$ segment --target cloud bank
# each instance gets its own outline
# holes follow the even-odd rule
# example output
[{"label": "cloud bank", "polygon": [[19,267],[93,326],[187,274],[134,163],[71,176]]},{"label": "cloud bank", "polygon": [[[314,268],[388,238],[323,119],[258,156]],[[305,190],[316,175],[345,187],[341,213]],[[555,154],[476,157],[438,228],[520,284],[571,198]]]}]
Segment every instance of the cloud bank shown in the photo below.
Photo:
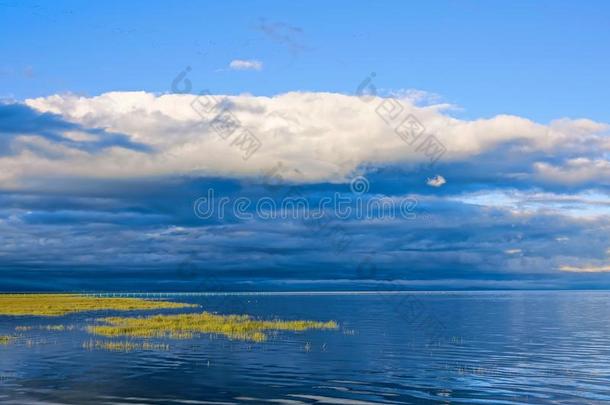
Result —
[{"label": "cloud bank", "polygon": [[[132,287],[143,278],[171,289],[198,289],[176,273],[184,262],[231,279],[236,290],[273,282],[307,283],[325,281],[341,285],[378,287],[386,282],[412,288],[593,288],[610,285],[607,275],[608,232],[610,227],[609,125],[585,119],[560,118],[546,125],[509,114],[473,120],[455,118],[446,104],[422,104],[406,93],[397,100],[371,96],[362,97],[330,93],[286,93],[271,97],[113,92],[89,98],[68,94],[26,100],[23,104],[0,104],[0,265],[4,270],[0,277],[6,287],[48,289],[53,280],[62,280],[63,285],[94,285],[110,275]],[[219,197],[261,199],[295,191],[314,205],[326,196],[354,194],[349,180],[365,175],[366,187],[358,192],[363,199],[381,198],[416,201],[415,218],[333,218],[325,226],[292,219],[197,218],[192,205],[212,187]],[[419,135],[432,136],[444,145],[444,152],[431,168],[429,157],[407,140]],[[362,263],[372,263],[375,271],[359,272]],[[414,133],[395,131],[404,122]],[[23,274],[35,275],[24,281]]]},{"label": "cloud bank", "polygon": [[[359,97],[329,93],[285,93],[273,97],[237,96],[214,96],[234,118],[260,141],[261,148],[246,162],[241,151],[219,135],[214,126],[217,110],[205,115],[193,108],[196,95],[158,95],[142,92],[116,92],[88,98],[71,95],[59,95],[27,100],[26,105],[42,114],[54,114],[79,126],[124,134],[132,144],[145,145],[155,152],[144,152],[114,145],[95,156],[54,139],[46,139],[26,131],[11,142],[20,146],[18,153],[0,158],[0,164],[4,169],[0,186],[17,185],[25,178],[40,176],[68,176],[73,172],[85,177],[112,178],[181,175],[219,176],[235,178],[259,175],[271,170],[279,161],[299,171],[285,174],[294,182],[344,182],[365,165],[426,164],[426,156],[400,138],[378,112],[385,99],[375,98],[364,101]],[[433,134],[446,148],[441,164],[460,164],[495,170],[498,178],[519,180],[527,177],[539,184],[581,185],[590,183],[607,184],[610,179],[610,164],[606,158],[610,147],[607,124],[581,119],[574,120],[562,119],[543,125],[521,117],[504,115],[471,121],[452,118],[443,104],[419,107],[409,99],[401,99],[405,114],[411,114],[422,123],[427,134]],[[492,161],[494,153],[517,158]],[[518,161],[518,167],[510,167],[509,162]],[[44,156],[52,150],[54,157]],[[70,132],[64,128],[64,137]]]}]

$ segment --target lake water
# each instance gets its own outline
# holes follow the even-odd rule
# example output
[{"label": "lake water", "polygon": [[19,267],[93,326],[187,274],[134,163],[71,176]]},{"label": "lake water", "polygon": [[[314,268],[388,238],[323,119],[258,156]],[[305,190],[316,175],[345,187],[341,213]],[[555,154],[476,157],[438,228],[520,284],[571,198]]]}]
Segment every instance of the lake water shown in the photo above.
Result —
[{"label": "lake water", "polygon": [[[261,403],[292,404],[354,404],[377,403],[410,404],[595,404],[610,403],[610,292],[436,292],[396,294],[304,294],[173,296],[173,300],[202,304],[203,309],[224,313],[245,313],[264,319],[287,319],[336,320],[340,325],[338,330],[277,333],[264,343],[234,341],[215,336],[203,336],[188,340],[155,340],[170,345],[167,350],[139,350],[119,352],[83,347],[83,343],[95,338],[84,329],[96,319],[116,312],[81,313],[57,318],[25,317],[0,317],[0,335],[14,335],[14,343],[0,346],[0,403],[204,404]],[[47,330],[46,326],[63,324],[67,330]],[[154,313],[180,313],[191,310],[154,311]],[[15,331],[17,326],[33,329]]]}]

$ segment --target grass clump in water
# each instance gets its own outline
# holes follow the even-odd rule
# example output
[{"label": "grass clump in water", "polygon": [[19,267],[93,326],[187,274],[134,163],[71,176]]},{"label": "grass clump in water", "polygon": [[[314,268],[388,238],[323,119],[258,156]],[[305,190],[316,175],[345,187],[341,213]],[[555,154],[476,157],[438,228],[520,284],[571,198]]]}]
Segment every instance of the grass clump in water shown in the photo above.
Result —
[{"label": "grass clump in water", "polygon": [[13,339],[9,336],[0,336],[0,345],[5,345],[9,344],[12,340]]},{"label": "grass clump in water", "polygon": [[337,329],[339,325],[335,321],[321,322],[300,320],[296,321],[283,321],[279,320],[269,321],[256,320],[246,315],[218,315],[204,312],[195,314],[165,315],[160,315],[145,317],[112,317],[100,319],[108,325],[91,326],[87,329],[91,333],[108,337],[126,336],[144,338],[153,338],[165,337],[177,339],[186,339],[191,338],[196,334],[216,334],[225,336],[232,339],[260,342],[267,340],[266,331],[303,331],[313,329]]},{"label": "grass clump in water", "polygon": [[97,349],[112,351],[128,352],[136,350],[169,350],[169,345],[165,344],[156,344],[145,342],[141,343],[137,342],[131,342],[127,341],[121,342],[103,341],[95,340],[97,341],[90,340],[90,341],[83,343],[83,348],[90,350]]},{"label": "grass clump in water", "polygon": [[137,298],[105,298],[73,294],[0,294],[0,315],[21,316],[59,316],[72,313],[102,310],[110,310],[125,311],[138,310],[167,309],[191,307],[195,307],[196,305],[164,301],[156,301]]}]

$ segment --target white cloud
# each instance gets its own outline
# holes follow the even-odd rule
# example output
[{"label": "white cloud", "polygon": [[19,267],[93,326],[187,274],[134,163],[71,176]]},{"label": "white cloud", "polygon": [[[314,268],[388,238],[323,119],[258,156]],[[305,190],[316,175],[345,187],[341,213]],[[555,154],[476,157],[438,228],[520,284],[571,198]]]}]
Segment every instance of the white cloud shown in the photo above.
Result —
[{"label": "white cloud", "polygon": [[442,176],[441,175],[437,175],[431,178],[428,178],[426,184],[433,187],[440,187],[446,183],[446,179]]},{"label": "white cloud", "polygon": [[589,182],[605,182],[606,184],[610,182],[610,161],[603,159],[593,159],[583,157],[568,160],[562,165],[552,165],[547,163],[541,162],[536,163],[534,167],[539,178],[556,183],[565,184],[579,184]]},{"label": "white cloud", "polygon": [[263,62],[256,60],[246,60],[236,59],[230,62],[229,67],[233,70],[255,70],[260,71],[263,66]]},{"label": "white cloud", "polygon": [[[539,190],[512,190],[480,191],[449,197],[449,199],[479,206],[507,209],[515,215],[550,214],[569,216],[583,220],[590,220],[604,216],[610,216],[610,196],[604,193],[588,191],[584,191],[570,194],[564,193],[543,192]],[[559,237],[557,241],[568,241],[568,237]]]},{"label": "white cloud", "polygon": [[593,265],[589,266],[571,266],[565,265],[560,267],[561,271],[569,272],[586,273],[591,273],[610,272],[610,265],[594,266]]},{"label": "white cloud", "polygon": [[[234,117],[240,122],[240,130],[246,129],[260,140],[262,146],[246,162],[235,140],[237,132],[226,139],[221,138],[210,125],[218,110],[201,115],[192,108],[207,100],[191,95],[166,94],[159,95],[143,92],[113,92],[94,97],[81,97],[69,94],[26,100],[26,104],[43,112],[52,112],[88,127],[98,127],[125,134],[134,142],[150,145],[156,152],[144,153],[114,147],[93,154],[29,137],[18,137],[14,142],[20,145],[16,154],[0,156],[0,187],[16,187],[27,179],[52,176],[65,177],[69,176],[115,178],[173,175],[205,175],[235,177],[258,176],[269,171],[279,162],[292,169],[283,175],[296,182],[345,181],[363,164],[426,163],[429,158],[414,145],[406,143],[393,131],[398,123],[386,123],[376,112],[376,108],[385,100],[377,97],[365,101],[355,96],[331,93],[311,93],[291,92],[269,97],[247,95],[231,96],[214,95],[216,102],[224,99]],[[433,134],[447,148],[441,163],[469,161],[506,143],[518,142],[533,151],[543,152],[571,150],[571,146],[597,142],[594,146],[599,149],[601,140],[598,131],[605,125],[563,120],[560,128],[552,129],[521,117],[504,115],[471,121],[457,119],[446,114],[446,105],[416,106],[410,99],[401,99],[402,117],[412,113],[426,128],[424,137]],[[445,180],[438,175],[432,183],[440,184]],[[39,153],[52,148],[52,154]]]}]

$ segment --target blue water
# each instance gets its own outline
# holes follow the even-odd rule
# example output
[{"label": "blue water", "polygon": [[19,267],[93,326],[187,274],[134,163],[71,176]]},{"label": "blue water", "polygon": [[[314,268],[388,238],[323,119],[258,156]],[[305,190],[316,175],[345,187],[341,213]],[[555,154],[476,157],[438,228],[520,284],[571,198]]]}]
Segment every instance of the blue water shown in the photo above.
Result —
[{"label": "blue water", "polygon": [[[352,404],[375,403],[413,404],[595,404],[610,403],[610,292],[437,292],[399,294],[316,294],[174,296],[174,300],[201,304],[205,309],[222,313],[247,313],[260,318],[335,320],[341,325],[337,331],[280,332],[262,344],[234,341],[215,336],[203,336],[189,340],[167,340],[170,350],[140,350],[120,352],[84,348],[82,343],[94,338],[83,329],[97,318],[116,312],[78,314],[57,318],[23,317],[0,317],[0,335],[14,335],[16,341],[0,348],[0,402],[5,403],[203,404],[262,403],[293,404]],[[40,326],[66,324],[70,330],[48,331]],[[15,326],[32,326],[29,331],[15,331]]]}]

